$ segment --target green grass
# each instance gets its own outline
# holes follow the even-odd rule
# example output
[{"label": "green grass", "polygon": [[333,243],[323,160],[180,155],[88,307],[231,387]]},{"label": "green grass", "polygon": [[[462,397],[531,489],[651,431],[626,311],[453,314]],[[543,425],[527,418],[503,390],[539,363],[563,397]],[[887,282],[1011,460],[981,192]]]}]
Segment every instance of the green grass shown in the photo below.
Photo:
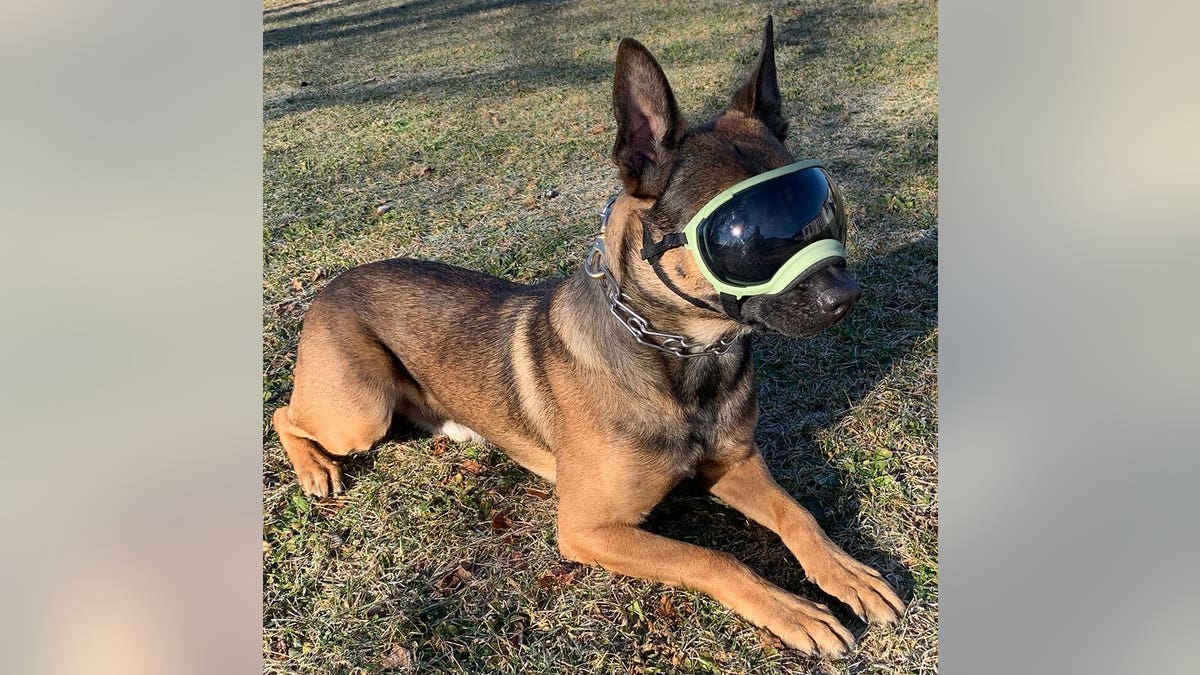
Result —
[{"label": "green grass", "polygon": [[482,672],[817,672],[935,672],[937,668],[936,265],[937,142],[936,5],[931,2],[556,2],[335,0],[285,3],[268,0],[264,7],[264,418],[288,396],[300,321],[314,294],[333,276],[359,263],[398,255],[438,259],[525,282],[574,272],[597,226],[596,211],[617,185],[612,164],[611,80],[616,42],[636,36],[659,58],[688,117],[696,122],[718,111],[754,59],[764,15],[775,14],[780,78],[795,154],[825,158],[842,181],[852,213],[851,260],[866,294],[848,321],[814,340],[763,339],[755,350],[762,415],[758,439],[776,476],[854,556],[884,572],[912,604],[898,627],[868,629],[810,583],[775,536],[695,490],[681,489],[652,515],[648,528],[733,553],[778,585],[830,604],[861,642],[847,661],[826,661],[798,655],[704,596],[566,563],[555,550],[553,491],[492,448],[425,438],[389,443],[347,467],[351,488],[341,500],[314,504],[303,498],[269,423],[264,438],[264,667],[271,673]]}]

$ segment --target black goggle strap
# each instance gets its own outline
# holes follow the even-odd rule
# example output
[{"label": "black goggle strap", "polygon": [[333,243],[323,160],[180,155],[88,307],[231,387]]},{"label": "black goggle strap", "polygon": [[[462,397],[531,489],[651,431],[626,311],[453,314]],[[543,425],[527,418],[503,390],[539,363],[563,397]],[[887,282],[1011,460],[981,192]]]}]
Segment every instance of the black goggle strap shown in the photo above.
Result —
[{"label": "black goggle strap", "polygon": [[641,254],[643,258],[648,261],[661,282],[677,295],[698,308],[719,313],[723,310],[725,314],[735,321],[741,321],[741,302],[732,296],[721,292],[722,309],[718,309],[709,303],[691,296],[678,287],[666,274],[659,263],[661,256],[668,250],[686,245],[686,235],[682,232],[673,232],[666,235],[658,242],[652,241],[648,226],[643,225],[643,248]]},{"label": "black goggle strap", "polygon": [[738,299],[732,295],[721,292],[720,297],[724,313],[732,319],[739,322],[742,320],[741,311],[742,304],[745,300],[745,298]]},{"label": "black goggle strap", "polygon": [[655,265],[664,253],[671,249],[686,245],[686,235],[682,232],[674,232],[666,234],[660,241],[655,242],[651,239],[650,228],[643,223],[643,247],[641,253],[643,259]]}]

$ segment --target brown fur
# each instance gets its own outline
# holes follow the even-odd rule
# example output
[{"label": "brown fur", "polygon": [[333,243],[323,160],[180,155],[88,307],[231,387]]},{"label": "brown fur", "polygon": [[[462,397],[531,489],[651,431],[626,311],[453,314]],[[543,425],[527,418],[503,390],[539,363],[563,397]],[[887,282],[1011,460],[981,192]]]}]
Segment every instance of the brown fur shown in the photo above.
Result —
[{"label": "brown fur", "polygon": [[[780,119],[777,92],[746,93],[775,85],[769,21],[761,57],[730,110],[708,124],[685,131],[662,71],[640,44],[628,39],[620,45],[614,95],[619,137],[613,151],[627,189],[615,203],[606,234],[610,269],[630,301],[660,331],[685,334],[703,343],[733,337],[737,344],[725,355],[681,360],[638,344],[610,314],[598,282],[581,272],[563,281],[524,286],[439,263],[399,259],[358,266],[332,281],[314,301],[304,321],[290,403],[276,411],[272,420],[305,492],[320,498],[343,489],[337,458],[367,450],[385,438],[398,415],[433,430],[451,421],[470,428],[502,449],[523,466],[558,485],[558,546],[565,557],[626,574],[700,589],[798,649],[841,655],[855,640],[825,607],[777,588],[728,555],[648,533],[638,527],[645,515],[680,481],[697,476],[719,498],[780,535],[812,580],[871,623],[894,622],[904,605],[878,573],[850,558],[823,533],[813,518],[770,478],[753,438],[757,415],[748,325],[690,304],[666,286],[639,255],[644,227],[659,236],[729,184],[792,159],[781,141]],[[693,297],[719,302],[686,249],[666,252],[660,264],[671,283]]]}]

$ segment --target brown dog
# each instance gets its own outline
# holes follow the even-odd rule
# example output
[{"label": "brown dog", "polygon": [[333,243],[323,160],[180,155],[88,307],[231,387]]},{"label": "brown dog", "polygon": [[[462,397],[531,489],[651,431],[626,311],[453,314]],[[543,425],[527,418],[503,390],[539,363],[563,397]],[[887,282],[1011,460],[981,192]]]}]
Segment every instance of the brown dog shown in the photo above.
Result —
[{"label": "brown dog", "polygon": [[905,606],[878,573],[851,558],[826,536],[813,517],[771,479],[753,438],[758,415],[749,342],[754,330],[811,336],[841,320],[860,293],[841,263],[826,265],[780,294],[747,298],[736,322],[719,309],[722,303],[686,248],[669,249],[653,266],[640,257],[644,229],[653,241],[680,229],[703,204],[731,184],[794,161],[783,143],[786,131],[776,79],[772,23],[768,18],[758,62],[723,114],[699,126],[686,127],[661,67],[640,43],[626,38],[618,47],[614,93],[617,136],[613,152],[625,189],[609,207],[604,249],[595,247],[581,271],[568,279],[525,286],[440,263],[395,259],[359,266],[331,281],[310,306],[300,338],[291,404],[276,411],[272,420],[305,493],[321,498],[343,489],[336,458],[370,449],[386,437],[397,415],[458,440],[483,437],[539,476],[558,484],[558,548],[569,559],[705,592],[795,648],[839,656],[855,642],[826,606],[781,591],[729,555],[648,533],[638,527],[644,517],[678,482],[695,476],[718,498],[780,535],[812,580],[872,624],[894,622]]}]

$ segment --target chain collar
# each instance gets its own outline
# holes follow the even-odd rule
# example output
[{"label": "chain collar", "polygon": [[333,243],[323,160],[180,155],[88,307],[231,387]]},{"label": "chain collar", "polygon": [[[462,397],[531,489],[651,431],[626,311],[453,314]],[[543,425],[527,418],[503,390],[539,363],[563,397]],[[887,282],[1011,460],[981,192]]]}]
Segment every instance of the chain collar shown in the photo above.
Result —
[{"label": "chain collar", "polygon": [[708,346],[693,343],[687,336],[659,332],[651,329],[648,321],[627,304],[627,297],[623,294],[605,261],[606,253],[604,238],[607,221],[618,195],[613,195],[600,213],[601,219],[601,231],[592,244],[585,259],[583,268],[586,275],[598,280],[609,305],[610,312],[633,336],[638,343],[683,358],[726,354],[737,340],[724,338]]}]

